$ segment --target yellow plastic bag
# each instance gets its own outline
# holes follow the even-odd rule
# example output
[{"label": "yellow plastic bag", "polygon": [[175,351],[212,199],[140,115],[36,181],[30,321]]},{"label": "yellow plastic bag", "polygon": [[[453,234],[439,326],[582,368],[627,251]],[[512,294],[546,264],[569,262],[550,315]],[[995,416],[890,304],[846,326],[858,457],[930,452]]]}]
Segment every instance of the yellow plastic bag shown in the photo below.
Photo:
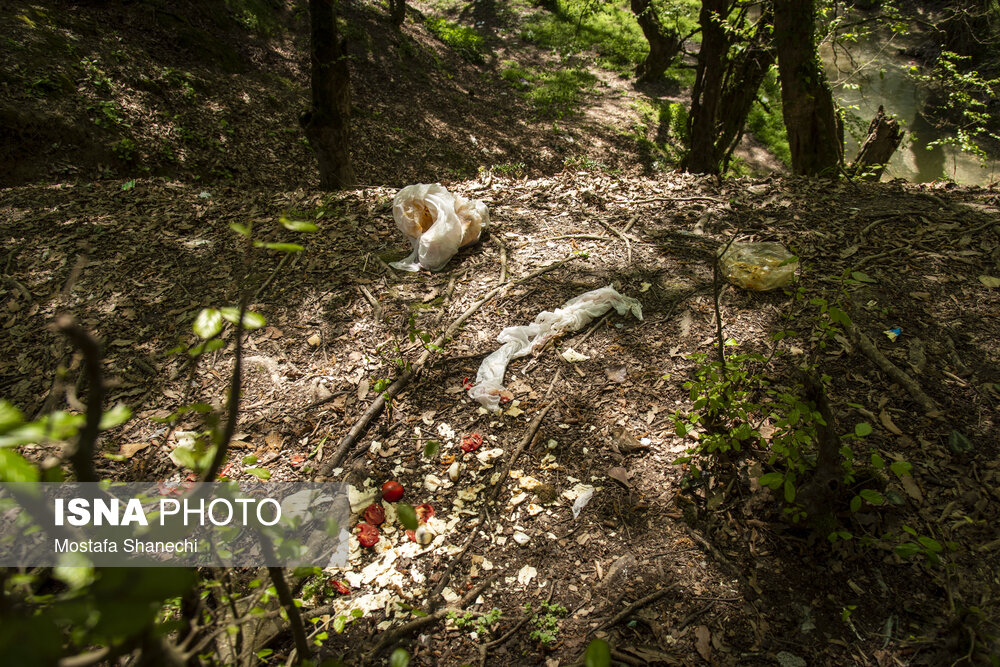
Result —
[{"label": "yellow plastic bag", "polygon": [[725,278],[736,286],[757,291],[767,291],[790,283],[798,266],[798,258],[780,244],[771,242],[739,243],[733,242],[720,258],[720,269]]}]

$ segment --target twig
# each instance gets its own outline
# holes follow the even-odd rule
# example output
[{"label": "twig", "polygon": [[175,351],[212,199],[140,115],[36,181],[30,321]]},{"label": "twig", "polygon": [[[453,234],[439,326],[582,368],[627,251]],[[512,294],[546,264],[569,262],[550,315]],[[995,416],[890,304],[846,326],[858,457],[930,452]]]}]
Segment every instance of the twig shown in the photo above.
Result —
[{"label": "twig", "polygon": [[612,309],[606,313],[578,340],[571,343],[575,347],[582,345],[598,328],[603,322],[609,318],[611,314],[616,311]]},{"label": "twig", "polygon": [[627,204],[641,204],[666,201],[668,202],[691,201],[703,201],[723,205],[727,202],[706,196],[686,196],[684,197],[656,197],[639,200],[614,200],[618,203]]},{"label": "twig", "polygon": [[579,258],[581,255],[574,255],[565,259],[554,262],[514,281],[496,287],[471,306],[447,327],[433,342],[413,364],[407,365],[399,377],[383,392],[375,400],[341,440],[333,455],[325,463],[317,475],[325,477],[343,461],[349,449],[377,415],[381,413],[387,400],[392,401],[422,368],[430,357],[432,349],[442,347],[466,321],[486,303],[501,292],[515,285],[525,282]]},{"label": "twig", "polygon": [[[274,585],[279,600],[286,613],[295,644],[297,655],[297,662],[310,659],[311,653],[306,637],[302,618],[298,608],[295,603],[281,567],[269,567],[267,569]],[[270,544],[266,537],[262,541],[262,545],[269,552],[268,556],[273,557]]]},{"label": "twig", "polygon": [[303,410],[309,410],[316,407],[320,406],[332,401],[339,396],[351,393],[347,390],[342,390],[333,393],[326,397],[313,402],[305,406],[304,406]]},{"label": "twig", "polygon": [[504,284],[507,279],[507,247],[497,234],[491,234],[491,239],[498,245],[499,249],[501,270],[500,274],[499,283]]},{"label": "twig", "polygon": [[727,373],[724,346],[723,329],[720,308],[721,280],[721,268],[720,266],[721,258],[730,247],[737,237],[738,229],[731,237],[721,252],[717,253],[713,259],[713,300],[716,323],[716,330],[718,350],[718,354],[720,365],[720,372],[723,378],[727,379]]},{"label": "twig", "polygon": [[79,482],[94,482],[98,481],[93,465],[93,454],[98,436],[103,410],[104,389],[101,360],[102,356],[100,346],[93,337],[73,321],[69,315],[64,315],[57,321],[57,327],[82,353],[84,357],[85,371],[89,384],[86,411],[86,422],[79,435],[75,449],[69,458]]},{"label": "twig", "polygon": [[403,638],[425,627],[436,623],[444,618],[451,612],[459,612],[474,601],[493,581],[492,577],[470,591],[460,600],[458,605],[454,607],[444,607],[426,616],[417,618],[402,625],[382,633],[381,638],[377,645],[367,653],[363,661],[367,664],[372,662],[381,653],[397,643]]},{"label": "twig", "polygon": [[229,444],[235,432],[239,409],[242,368],[242,357],[243,321],[247,308],[247,302],[244,296],[240,303],[238,318],[236,324],[235,339],[234,362],[227,404],[227,419],[215,450],[212,461],[201,477],[201,482],[214,482],[228,452]]},{"label": "twig", "polygon": [[364,285],[359,285],[360,290],[373,309],[373,317],[377,320],[381,318],[382,308],[379,302]]},{"label": "twig", "polygon": [[920,385],[883,355],[866,335],[852,325],[850,332],[863,353],[891,378],[906,389],[915,402],[917,402],[926,413],[937,413],[937,407],[933,400],[922,391]]},{"label": "twig", "polygon": [[256,303],[259,297],[267,288],[281,270],[291,256],[291,253],[284,253],[279,263],[271,273],[267,279],[258,289],[248,303]]},{"label": "twig", "polygon": [[376,254],[375,257],[379,265],[385,270],[388,275],[392,280],[397,281],[398,277],[394,270],[383,260]]},{"label": "twig", "polygon": [[538,240],[535,242],[542,242],[555,240],[572,239],[597,240],[606,241],[612,241],[612,238],[605,236],[585,234],[567,234],[551,237],[546,237]]},{"label": "twig", "polygon": [[4,283],[15,287],[29,303],[34,303],[34,298],[30,291],[20,281],[8,276],[0,276]]},{"label": "twig", "polygon": [[663,597],[677,587],[677,583],[672,583],[670,585],[642,598],[631,604],[610,619],[600,624],[595,630],[613,626],[617,624],[634,613],[636,611],[650,604]]}]

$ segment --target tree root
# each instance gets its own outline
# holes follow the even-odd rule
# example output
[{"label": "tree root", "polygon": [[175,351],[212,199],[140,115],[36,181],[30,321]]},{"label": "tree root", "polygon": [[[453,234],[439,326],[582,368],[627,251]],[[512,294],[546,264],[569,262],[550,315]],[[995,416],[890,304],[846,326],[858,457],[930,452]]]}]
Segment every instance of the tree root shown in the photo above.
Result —
[{"label": "tree root", "polygon": [[919,404],[926,413],[937,413],[938,409],[933,400],[925,394],[919,384],[882,354],[870,339],[856,327],[852,326],[851,333],[861,351],[884,372],[897,383],[904,387],[914,401]]}]

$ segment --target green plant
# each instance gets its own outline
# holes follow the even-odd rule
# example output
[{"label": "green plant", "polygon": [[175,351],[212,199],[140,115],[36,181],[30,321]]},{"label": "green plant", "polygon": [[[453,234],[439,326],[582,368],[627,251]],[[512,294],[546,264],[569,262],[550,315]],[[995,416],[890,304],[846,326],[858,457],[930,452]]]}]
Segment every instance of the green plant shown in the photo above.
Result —
[{"label": "green plant", "polygon": [[481,35],[474,29],[438,17],[427,17],[424,22],[430,32],[441,41],[468,61],[475,64],[485,64],[485,44]]},{"label": "green plant", "polygon": [[597,81],[597,77],[584,69],[574,68],[565,68],[550,72],[525,68],[512,61],[504,61],[501,71],[501,77],[514,87],[518,89],[533,106],[538,116],[544,118],[562,118],[575,110],[580,96],[591,89]]},{"label": "green plant", "polygon": [[565,617],[568,612],[564,606],[542,600],[537,611],[533,612],[531,603],[526,603],[524,609],[526,614],[530,614],[528,622],[533,628],[529,636],[543,645],[551,644],[556,640],[559,632],[559,619]]},{"label": "green plant", "polygon": [[476,634],[477,638],[487,635],[491,632],[493,627],[499,620],[502,614],[501,610],[497,608],[492,608],[489,612],[481,613],[474,613],[470,611],[460,615],[456,612],[449,612],[447,618],[453,621],[456,627],[462,630],[470,630]]}]

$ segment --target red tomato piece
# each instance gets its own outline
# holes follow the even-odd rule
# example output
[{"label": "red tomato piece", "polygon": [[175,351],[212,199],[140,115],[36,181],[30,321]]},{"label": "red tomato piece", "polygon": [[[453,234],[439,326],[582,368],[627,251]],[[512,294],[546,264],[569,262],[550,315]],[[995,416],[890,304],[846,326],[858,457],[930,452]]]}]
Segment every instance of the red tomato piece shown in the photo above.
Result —
[{"label": "red tomato piece", "polygon": [[481,435],[477,433],[473,433],[462,437],[461,449],[466,452],[476,451],[482,445],[483,439]]},{"label": "red tomato piece", "polygon": [[406,536],[410,539],[410,541],[416,542],[415,531],[413,530],[406,530],[405,532]]},{"label": "red tomato piece", "polygon": [[347,595],[351,593],[350,588],[340,581],[333,579],[328,580],[328,584],[335,588],[338,593],[342,595]]},{"label": "red tomato piece", "polygon": [[422,504],[415,507],[414,508],[419,524],[425,523],[432,517],[436,514],[433,508],[430,504]]},{"label": "red tomato piece", "polygon": [[381,525],[385,520],[385,513],[384,509],[380,503],[373,503],[364,510],[364,518],[366,522],[375,526]]},{"label": "red tomato piece", "polygon": [[404,496],[404,488],[399,482],[392,480],[384,483],[381,489],[383,499],[389,502],[397,502]]},{"label": "red tomato piece", "polygon": [[372,547],[379,541],[380,535],[377,527],[367,523],[361,522],[356,526],[356,530],[359,542],[364,547]]}]

